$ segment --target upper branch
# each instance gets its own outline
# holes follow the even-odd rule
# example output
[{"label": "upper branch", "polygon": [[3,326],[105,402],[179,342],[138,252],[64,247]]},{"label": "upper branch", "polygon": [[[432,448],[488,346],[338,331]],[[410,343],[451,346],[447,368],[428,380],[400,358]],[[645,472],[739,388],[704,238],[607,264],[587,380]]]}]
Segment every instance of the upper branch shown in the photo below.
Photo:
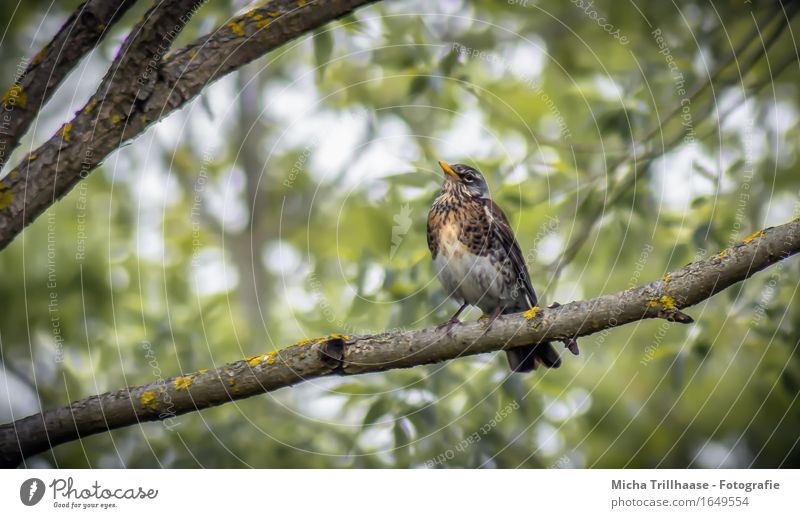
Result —
[{"label": "upper branch", "polygon": [[96,92],[84,107],[50,139],[23,160],[0,184],[0,243],[7,244],[27,224],[68,191],[108,154],[122,144],[117,128],[126,124],[121,124],[152,92],[154,80],[151,73],[153,63],[158,63],[174,39],[203,0],[172,0],[156,2],[129,34]]},{"label": "upper branch", "polygon": [[88,0],[77,8],[49,43],[38,52],[29,62],[20,76],[4,95],[2,102],[5,111],[0,142],[0,171],[41,109],[69,73],[84,56],[91,52],[119,19],[137,0]]},{"label": "upper branch", "polygon": [[352,336],[333,335],[313,340],[304,340],[283,349],[233,362],[212,370],[203,370],[170,378],[161,382],[128,388],[91,397],[0,426],[0,466],[14,466],[25,458],[69,441],[144,421],[167,420],[177,415],[218,405],[296,384],[305,380],[331,375],[348,375],[411,367],[548,340],[565,340],[648,318],[661,318],[681,322],[692,321],[679,310],[698,303],[765,268],[800,251],[800,218],[789,223],[757,232],[738,244],[707,259],[692,263],[660,279],[639,287],[585,301],[574,302],[555,308],[538,308],[521,314],[501,316],[487,330],[482,323],[464,323],[445,333],[435,328],[376,335]]},{"label": "upper branch", "polygon": [[319,0],[312,2],[274,0],[237,18],[163,60],[172,40],[183,27],[184,18],[202,1],[173,0],[169,2],[157,2],[130,36],[97,92],[83,109],[51,138],[18,164],[0,184],[0,250],[8,245],[25,226],[39,216],[57,199],[63,196],[112,152],[141,133],[151,125],[183,106],[201,92],[209,83],[289,41],[376,0]]}]

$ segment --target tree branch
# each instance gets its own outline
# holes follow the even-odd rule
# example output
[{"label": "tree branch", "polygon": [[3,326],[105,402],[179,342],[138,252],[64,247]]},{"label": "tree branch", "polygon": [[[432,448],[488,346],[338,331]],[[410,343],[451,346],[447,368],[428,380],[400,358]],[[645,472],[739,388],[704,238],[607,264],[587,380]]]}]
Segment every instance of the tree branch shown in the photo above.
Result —
[{"label": "tree branch", "polygon": [[0,243],[6,244],[27,224],[68,191],[108,154],[122,144],[114,129],[128,124],[121,124],[149,95],[152,90],[154,79],[150,73],[153,63],[158,63],[188,19],[201,4],[202,0],[157,1],[129,34],[96,92],[84,107],[50,139],[27,157],[0,183]]},{"label": "tree branch", "polygon": [[2,103],[5,111],[2,126],[0,130],[0,171],[32,122],[46,102],[50,99],[60,84],[83,57],[93,50],[110,29],[137,0],[88,0],[77,8],[49,43],[38,52],[29,62],[21,75],[4,95]]},{"label": "tree branch", "polygon": [[[121,145],[133,139],[150,126],[189,102],[211,82],[291,40],[377,0],[321,0],[305,2],[274,0],[237,18],[165,59],[161,59],[168,45],[182,28],[180,15],[191,11],[193,2],[175,0],[155,4],[139,27],[133,30],[118,59],[91,100],[74,118],[38,149],[20,162],[0,184],[0,250],[8,245],[28,223],[34,220]],[[149,35],[159,35],[154,41]]]},{"label": "tree branch", "polygon": [[304,340],[281,350],[243,359],[212,370],[202,370],[151,384],[128,388],[95,396],[0,426],[0,466],[13,467],[25,458],[70,441],[144,421],[167,420],[177,415],[219,405],[297,384],[308,379],[334,375],[349,375],[411,367],[548,340],[565,340],[648,318],[661,318],[688,324],[692,320],[680,310],[698,303],[765,268],[800,251],[800,218],[789,223],[756,232],[742,242],[707,259],[692,263],[660,279],[639,287],[585,301],[574,302],[554,308],[539,308],[520,314],[501,316],[488,329],[480,322],[464,323],[447,332],[434,328],[377,335],[351,336],[333,335],[313,340]]}]

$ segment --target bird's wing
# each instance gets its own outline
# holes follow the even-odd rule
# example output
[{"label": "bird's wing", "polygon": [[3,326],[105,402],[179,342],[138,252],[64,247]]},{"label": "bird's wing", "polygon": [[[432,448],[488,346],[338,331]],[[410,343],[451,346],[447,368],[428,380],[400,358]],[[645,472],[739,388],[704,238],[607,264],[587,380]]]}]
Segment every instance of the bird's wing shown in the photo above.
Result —
[{"label": "bird's wing", "polygon": [[429,212],[427,223],[427,242],[429,250],[433,258],[435,259],[437,255],[438,251],[438,246],[437,237],[434,231],[435,226],[439,223],[436,220],[438,216],[432,208]]},{"label": "bird's wing", "polygon": [[489,220],[490,224],[490,233],[503,248],[510,258],[515,278],[518,279],[520,289],[522,289],[526,297],[529,307],[533,307],[537,305],[537,297],[532,285],[530,278],[522,252],[507,218],[501,208],[492,199],[485,199],[484,209]]}]

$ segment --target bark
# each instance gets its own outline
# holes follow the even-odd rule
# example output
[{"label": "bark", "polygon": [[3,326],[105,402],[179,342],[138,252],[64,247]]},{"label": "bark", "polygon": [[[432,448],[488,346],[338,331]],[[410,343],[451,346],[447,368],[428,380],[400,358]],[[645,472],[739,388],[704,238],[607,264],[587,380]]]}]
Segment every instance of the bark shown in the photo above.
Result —
[{"label": "bark", "polygon": [[82,58],[91,52],[119,19],[137,0],[88,0],[79,6],[49,43],[30,60],[21,75],[9,89],[3,98],[4,117],[0,129],[0,171],[36,116],[61,83]]},{"label": "bark", "polygon": [[572,302],[555,308],[539,308],[520,314],[501,316],[488,328],[481,322],[464,323],[447,331],[433,328],[376,335],[352,336],[335,335],[299,342],[282,349],[233,362],[214,369],[198,371],[167,379],[162,383],[131,387],[91,397],[0,426],[0,466],[16,466],[25,458],[70,441],[144,421],[165,420],[180,414],[191,412],[294,385],[306,380],[330,375],[350,375],[423,365],[528,344],[535,341],[563,340],[586,335],[647,318],[662,318],[683,323],[692,322],[682,309],[696,304],[763,269],[800,252],[800,218],[789,223],[757,232],[738,244],[707,259],[692,263],[660,279],[635,288],[585,301]]},{"label": "bark", "polygon": [[185,23],[184,17],[189,16],[200,1],[175,0],[168,2],[158,2],[132,32],[96,93],[82,110],[45,143],[19,163],[0,184],[0,249],[4,248],[30,223],[92,171],[111,153],[140,134],[151,125],[188,103],[213,81],[291,40],[377,0],[319,0],[315,2],[275,0],[235,18],[211,34],[164,58],[164,54]]},{"label": "bark", "polygon": [[128,125],[123,122],[152,91],[155,78],[152,73],[152,64],[159,62],[171,43],[203,0],[175,0],[168,2],[158,2],[148,10],[126,39],[96,92],[83,108],[45,143],[24,159],[4,180],[0,186],[0,243],[7,243],[29,222],[67,192],[108,154],[122,144],[113,131],[116,127]]}]

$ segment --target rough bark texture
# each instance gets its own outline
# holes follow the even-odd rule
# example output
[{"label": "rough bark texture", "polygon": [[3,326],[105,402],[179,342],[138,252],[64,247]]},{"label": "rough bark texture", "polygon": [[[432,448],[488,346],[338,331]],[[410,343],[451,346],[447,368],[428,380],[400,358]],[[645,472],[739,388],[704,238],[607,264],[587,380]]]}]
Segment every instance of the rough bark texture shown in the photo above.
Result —
[{"label": "rough bark texture", "polygon": [[648,318],[660,318],[687,323],[692,320],[680,310],[698,303],[765,268],[800,251],[800,224],[799,220],[757,232],[740,243],[707,259],[690,264],[654,282],[618,293],[552,308],[535,308],[525,313],[499,317],[488,329],[481,322],[465,323],[448,332],[434,328],[378,335],[350,336],[335,335],[299,342],[283,349],[233,362],[212,370],[203,370],[167,379],[163,383],[138,386],[90,397],[65,406],[0,426],[0,466],[15,466],[27,457],[79,438],[144,421],[160,420],[293,385],[309,379],[332,375],[348,375],[411,367],[543,341],[556,340],[588,335],[605,329]]},{"label": "rough bark texture", "polygon": [[148,95],[155,78],[148,74],[152,63],[157,64],[202,0],[175,0],[168,2],[158,2],[146,12],[142,19],[131,31],[101,83],[97,91],[83,108],[53,136],[12,170],[0,186],[0,243],[8,243],[29,222],[67,192],[108,154],[122,143],[113,131],[119,126],[125,126],[125,120]]},{"label": "rough bark texture", "polygon": [[164,58],[169,45],[201,1],[173,0],[169,2],[158,2],[131,33],[96,93],[82,110],[45,143],[19,163],[0,184],[0,250],[6,246],[32,221],[96,167],[111,153],[153,124],[189,102],[211,82],[293,39],[376,0],[301,1],[275,0],[235,18],[211,34]]},{"label": "rough bark texture", "polygon": [[64,24],[52,40],[31,59],[20,76],[4,95],[3,100],[4,113],[0,130],[0,169],[1,169],[43,106],[50,98],[64,79],[83,57],[92,51],[124,13],[134,4],[137,0],[88,0],[79,6]]}]

